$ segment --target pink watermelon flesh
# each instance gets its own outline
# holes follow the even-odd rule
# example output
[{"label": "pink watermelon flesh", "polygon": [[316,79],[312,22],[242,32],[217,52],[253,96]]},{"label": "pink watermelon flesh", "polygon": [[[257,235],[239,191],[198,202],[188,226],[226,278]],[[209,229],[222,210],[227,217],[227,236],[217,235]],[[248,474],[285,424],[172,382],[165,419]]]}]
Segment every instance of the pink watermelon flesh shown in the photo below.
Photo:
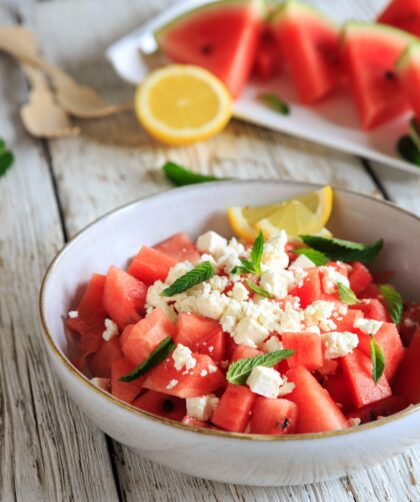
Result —
[{"label": "pink watermelon flesh", "polygon": [[363,128],[369,130],[397,117],[409,109],[408,100],[403,90],[395,70],[395,63],[410,41],[410,37],[403,32],[392,28],[377,25],[349,24],[345,30],[343,48],[343,60],[349,80],[351,89],[356,103],[361,124]]},{"label": "pink watermelon flesh", "polygon": [[[417,121],[420,121],[420,91],[419,93],[420,85],[420,43],[411,45],[403,55],[397,65],[399,74],[399,78],[417,118]],[[419,11],[420,9],[420,1],[419,3]]]},{"label": "pink watermelon flesh", "polygon": [[289,67],[300,101],[306,104],[311,104],[330,94],[340,83],[340,71],[338,58],[339,32],[336,26],[314,10],[297,2],[289,2],[283,6],[279,7],[278,14],[273,16],[272,28],[285,61]]},{"label": "pink watermelon flesh", "polygon": [[378,22],[390,25],[410,33],[420,38],[420,4],[419,0],[393,0],[378,17]]},{"label": "pink watermelon flesh", "polygon": [[234,97],[239,96],[249,77],[255,57],[261,28],[260,15],[255,3],[251,1],[245,2],[225,1],[217,4],[205,6],[194,10],[178,19],[156,34],[159,45],[168,58],[177,63],[197,65],[206,68],[222,80],[230,90]]}]

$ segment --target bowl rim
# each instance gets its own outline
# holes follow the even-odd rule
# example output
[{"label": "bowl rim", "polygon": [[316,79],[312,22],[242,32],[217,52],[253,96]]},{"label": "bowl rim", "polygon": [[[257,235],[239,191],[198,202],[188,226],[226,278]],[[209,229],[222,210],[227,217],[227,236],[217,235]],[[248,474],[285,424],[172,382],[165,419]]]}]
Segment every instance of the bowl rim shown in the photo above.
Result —
[{"label": "bowl rim", "polygon": [[[197,433],[220,438],[260,441],[289,441],[318,440],[357,433],[383,426],[412,414],[420,410],[420,404],[410,405],[402,411],[376,421],[345,429],[325,432],[282,435],[242,433],[202,428],[185,424],[158,416],[135,407],[116,398],[110,393],[96,386],[80,371],[73,365],[61,349],[56,344],[48,329],[44,314],[45,294],[46,286],[56,266],[76,240],[89,231],[91,227],[105,220],[138,204],[144,203],[151,199],[163,198],[170,193],[185,193],[200,188],[204,189],[209,186],[214,186],[215,182],[208,182],[179,187],[138,198],[111,210],[95,219],[77,232],[63,245],[50,262],[43,276],[39,293],[38,302],[41,330],[45,342],[51,351],[70,373],[74,377],[88,389],[105,398],[108,402],[134,414],[164,425],[177,428],[187,432]],[[231,179],[233,180],[218,181],[217,186],[231,186],[257,183],[294,185],[318,189],[326,185],[315,183],[291,180],[271,179]],[[357,196],[391,208],[419,222],[420,217],[388,200],[377,198],[351,190],[339,188],[334,188],[335,191]]]}]

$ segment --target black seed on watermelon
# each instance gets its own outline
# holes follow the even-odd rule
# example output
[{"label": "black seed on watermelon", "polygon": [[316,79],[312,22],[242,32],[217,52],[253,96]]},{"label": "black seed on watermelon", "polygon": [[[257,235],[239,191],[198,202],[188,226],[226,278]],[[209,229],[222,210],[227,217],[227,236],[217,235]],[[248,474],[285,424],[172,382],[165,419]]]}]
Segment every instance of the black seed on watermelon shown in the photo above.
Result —
[{"label": "black seed on watermelon", "polygon": [[212,46],[210,45],[205,45],[201,47],[201,53],[204,55],[208,55],[212,54],[213,50],[214,50]]},{"label": "black seed on watermelon", "polygon": [[169,399],[165,399],[162,404],[163,410],[168,413],[172,411],[173,411],[174,407],[174,403]]},{"label": "black seed on watermelon", "polygon": [[391,81],[395,79],[396,77],[395,73],[392,71],[389,70],[385,71],[385,77],[387,80],[391,80]]}]

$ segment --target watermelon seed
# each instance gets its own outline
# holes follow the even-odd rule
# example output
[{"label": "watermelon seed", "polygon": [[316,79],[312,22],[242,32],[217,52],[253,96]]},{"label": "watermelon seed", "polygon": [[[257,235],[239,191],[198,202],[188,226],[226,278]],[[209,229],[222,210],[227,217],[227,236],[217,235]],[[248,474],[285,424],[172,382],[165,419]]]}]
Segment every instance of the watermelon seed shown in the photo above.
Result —
[{"label": "watermelon seed", "polygon": [[395,80],[396,76],[394,72],[389,70],[388,69],[385,73],[385,77],[386,79],[391,81]]},{"label": "watermelon seed", "polygon": [[213,51],[213,47],[209,45],[204,45],[206,46],[202,46],[201,50],[202,54],[206,55],[210,55]]},{"label": "watermelon seed", "polygon": [[174,407],[174,404],[171,400],[167,399],[165,401],[164,399],[162,406],[164,411],[169,413],[169,412],[173,411]]},{"label": "watermelon seed", "polygon": [[281,429],[286,429],[288,427],[289,423],[289,419],[286,417],[283,422],[281,426],[283,428]]}]

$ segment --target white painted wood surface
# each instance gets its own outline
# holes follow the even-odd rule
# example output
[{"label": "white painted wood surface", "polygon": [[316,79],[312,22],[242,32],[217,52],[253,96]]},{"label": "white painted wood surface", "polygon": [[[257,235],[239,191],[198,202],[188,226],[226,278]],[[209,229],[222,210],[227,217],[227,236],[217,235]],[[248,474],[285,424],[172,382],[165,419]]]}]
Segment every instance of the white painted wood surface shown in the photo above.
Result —
[{"label": "white painted wood surface", "polygon": [[[147,461],[103,435],[72,405],[53,376],[41,345],[37,314],[37,292],[42,274],[49,260],[68,237],[103,213],[133,199],[170,188],[158,169],[167,158],[178,161],[202,172],[247,178],[256,177],[309,180],[352,189],[379,197],[388,196],[402,206],[420,214],[420,203],[416,195],[420,185],[420,179],[374,166],[365,167],[359,159],[246,124],[234,122],[219,136],[205,143],[182,149],[166,148],[149,139],[130,113],[108,119],[81,123],[82,137],[48,142],[34,141],[24,133],[18,115],[18,106],[25,100],[26,86],[23,75],[8,58],[0,55],[0,136],[5,138],[15,152],[16,164],[0,182],[0,385],[0,500],[45,501],[181,500],[186,501],[229,500],[314,502],[369,501],[420,501],[420,447],[375,467],[341,479],[315,485],[269,489],[224,485],[181,475]],[[27,0],[0,2],[0,24],[22,22],[38,34],[44,54],[80,79],[115,99],[129,98],[133,90],[116,78],[103,56],[105,46],[168,5],[170,0],[57,0],[38,3]],[[338,19],[362,17],[371,19],[383,4],[383,0],[353,0],[335,3],[319,0],[318,4]]]}]

